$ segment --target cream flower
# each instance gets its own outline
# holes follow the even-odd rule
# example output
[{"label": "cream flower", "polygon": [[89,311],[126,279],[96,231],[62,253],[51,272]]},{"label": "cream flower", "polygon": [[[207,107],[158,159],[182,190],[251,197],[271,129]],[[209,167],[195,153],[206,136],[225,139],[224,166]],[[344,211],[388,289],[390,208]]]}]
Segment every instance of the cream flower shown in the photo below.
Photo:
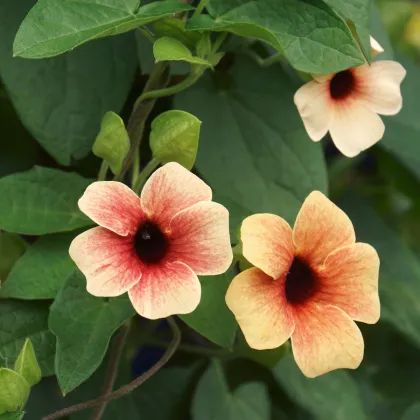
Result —
[{"label": "cream flower", "polygon": [[259,350],[278,348],[290,338],[295,359],[302,372],[309,377],[315,377],[337,368],[357,368],[362,361],[364,350],[364,344],[361,332],[353,320],[372,324],[378,321],[380,313],[378,290],[379,259],[377,253],[370,245],[355,242],[355,233],[351,222],[345,213],[319,192],[312,192],[305,201],[297,217],[293,231],[284,219],[272,214],[256,214],[245,219],[241,228],[241,235],[244,257],[256,267],[242,272],[234,278],[226,294],[226,303],[235,316],[250,347]]},{"label": "cream flower", "polygon": [[233,257],[230,243],[228,210],[221,205],[212,201],[212,191],[203,181],[177,163],[168,163],[154,173],[146,183],[140,197],[121,182],[95,182],[89,186],[79,202],[80,209],[100,226],[89,230],[76,237],[70,247],[70,255],[87,279],[87,289],[93,296],[113,297],[128,292],[130,300],[138,313],[146,318],[155,319],[175,314],[191,313],[200,302],[201,288],[197,275],[215,275],[223,273],[229,268]]},{"label": "cream flower", "polygon": [[[385,115],[395,115],[401,110],[402,100],[400,86],[406,74],[405,69],[396,61],[377,61],[369,65],[367,64],[329,75],[313,75],[314,80],[304,85],[296,92],[294,100],[309,136],[314,141],[319,141],[329,132],[336,147],[347,157],[353,157],[372,146],[383,137],[385,129],[384,123],[378,114]],[[371,37],[372,56],[381,53],[384,49]]]}]

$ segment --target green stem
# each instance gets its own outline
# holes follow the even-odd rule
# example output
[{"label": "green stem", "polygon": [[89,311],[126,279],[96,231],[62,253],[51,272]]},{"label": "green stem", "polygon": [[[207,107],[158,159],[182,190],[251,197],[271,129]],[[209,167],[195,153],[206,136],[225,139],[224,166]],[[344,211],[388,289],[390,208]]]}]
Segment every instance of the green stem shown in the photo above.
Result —
[{"label": "green stem", "polygon": [[146,166],[141,172],[138,176],[134,184],[133,185],[133,191],[137,193],[139,193],[140,190],[142,186],[146,180],[157,167],[160,163],[156,158],[153,158]]},{"label": "green stem", "polygon": [[104,160],[103,159],[98,175],[98,181],[102,181],[106,180],[107,173],[109,169],[109,164]]},{"label": "green stem", "polygon": [[134,153],[133,162],[132,169],[131,167],[132,175],[132,183],[131,181],[132,188],[136,183],[138,176],[139,178],[140,166],[140,146]]},{"label": "green stem", "polygon": [[268,67],[282,60],[283,56],[283,55],[279,53],[271,56],[265,59],[261,58],[257,53],[249,49],[247,49],[242,52],[247,55],[254,59],[261,67]]},{"label": "green stem", "polygon": [[204,65],[203,67],[198,68],[195,72],[190,73],[185,79],[178,84],[170,87],[152,91],[149,91],[142,94],[138,100],[139,103],[144,101],[148,99],[155,99],[176,94],[184,90],[194,84],[200,77],[203,73],[205,69]]},{"label": "green stem", "polygon": [[138,27],[137,30],[139,30],[152,44],[156,41],[156,37],[145,27]]},{"label": "green stem", "polygon": [[227,32],[222,32],[218,37],[214,43],[213,45],[212,52],[215,53],[219,50],[229,33]]},{"label": "green stem", "polygon": [[206,6],[208,2],[208,0],[200,0],[200,1],[196,9],[193,14],[193,16],[196,16],[200,15]]}]

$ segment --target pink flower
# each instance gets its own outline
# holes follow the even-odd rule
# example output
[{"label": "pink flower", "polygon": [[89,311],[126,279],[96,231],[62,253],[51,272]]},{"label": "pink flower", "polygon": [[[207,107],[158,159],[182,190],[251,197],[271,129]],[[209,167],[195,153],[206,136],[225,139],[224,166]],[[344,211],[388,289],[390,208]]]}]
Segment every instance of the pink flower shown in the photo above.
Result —
[{"label": "pink flower", "polygon": [[121,182],[95,182],[88,187],[79,202],[80,209],[100,226],[89,230],[76,237],[70,247],[70,256],[87,278],[87,289],[92,295],[104,297],[118,296],[128,291],[129,297],[134,307],[139,314],[151,320],[177,314],[192,313],[199,303],[201,295],[201,287],[197,275],[216,275],[225,272],[230,266],[232,259],[229,231],[228,211],[221,205],[212,201],[212,190],[200,179],[177,163],[168,163],[154,173],[146,183],[140,197]]},{"label": "pink flower", "polygon": [[370,245],[355,242],[355,233],[351,222],[346,215],[320,192],[312,192],[305,201],[297,217],[293,231],[284,219],[272,214],[256,214],[245,219],[240,230],[244,257],[256,267],[243,271],[233,279],[226,296],[226,303],[235,316],[250,347],[260,350],[278,348],[291,337],[294,356],[299,367],[306,376],[315,377],[337,368],[357,368],[362,361],[364,349],[363,337],[354,320],[372,324],[378,321],[380,313],[378,290],[379,257]]},{"label": "pink flower", "polygon": [[[383,137],[385,129],[384,123],[378,115],[395,115],[401,110],[402,102],[400,86],[406,74],[405,69],[396,61],[377,61],[369,65],[367,64],[329,75],[313,75],[314,80],[304,85],[296,92],[294,100],[309,136],[314,141],[320,141],[329,131],[332,139],[337,148],[346,156],[353,157],[372,146]],[[382,47],[371,37],[372,56],[382,52]]]}]

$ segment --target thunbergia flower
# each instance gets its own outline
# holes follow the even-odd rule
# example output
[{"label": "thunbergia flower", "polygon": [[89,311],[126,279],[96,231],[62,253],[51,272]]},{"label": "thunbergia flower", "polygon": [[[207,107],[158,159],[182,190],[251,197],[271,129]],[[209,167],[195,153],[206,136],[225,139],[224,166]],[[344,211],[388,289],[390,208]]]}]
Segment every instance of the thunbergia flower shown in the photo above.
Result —
[{"label": "thunbergia flower", "polygon": [[355,233],[351,222],[346,214],[321,193],[316,191],[311,193],[305,201],[297,217],[293,230],[284,219],[272,214],[256,214],[245,219],[241,227],[241,236],[244,256],[254,267],[244,271],[234,278],[227,292],[226,303],[235,316],[250,347],[260,350],[278,348],[291,337],[293,353],[298,366],[307,377],[315,377],[337,368],[357,368],[363,359],[364,344],[361,332],[353,320],[371,324],[376,323],[380,315],[378,287],[379,258],[374,248],[367,244],[355,242]]},{"label": "thunbergia flower", "polygon": [[[313,75],[314,80],[304,85],[296,92],[294,100],[308,134],[313,141],[320,141],[329,132],[336,147],[347,157],[353,157],[372,146],[383,137],[385,129],[384,123],[378,114],[385,115],[395,115],[402,109],[402,100],[400,86],[406,74],[405,68],[396,61],[375,61],[370,65],[366,64],[333,74],[327,75]],[[372,56],[381,53],[384,49],[371,37]]]},{"label": "thunbergia flower", "polygon": [[115,297],[127,292],[134,307],[139,314],[150,319],[162,318],[175,314],[191,313],[200,302],[201,288],[197,275],[216,275],[225,272],[233,259],[229,233],[229,216],[226,208],[212,201],[212,191],[203,181],[177,163],[168,163],[154,173],[145,184],[140,197],[122,183],[109,181],[95,182],[88,187],[79,202],[80,210],[100,226],[86,231],[75,238],[70,247],[70,256],[87,278],[87,290],[93,295],[101,297]]}]

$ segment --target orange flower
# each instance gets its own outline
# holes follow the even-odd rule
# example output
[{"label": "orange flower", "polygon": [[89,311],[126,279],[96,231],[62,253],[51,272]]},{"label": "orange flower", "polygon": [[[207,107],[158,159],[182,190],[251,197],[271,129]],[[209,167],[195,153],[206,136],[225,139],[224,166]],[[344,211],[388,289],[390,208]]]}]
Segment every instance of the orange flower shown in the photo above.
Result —
[{"label": "orange flower", "polygon": [[87,278],[87,290],[94,296],[113,297],[128,292],[130,300],[138,313],[146,318],[155,319],[175,314],[191,313],[199,303],[202,289],[197,275],[215,275],[223,273],[229,268],[232,258],[229,230],[228,211],[222,205],[212,202],[212,190],[200,179],[177,163],[168,163],[154,173],[146,183],[140,197],[121,182],[96,182],[90,185],[79,202],[80,209],[100,226],[89,230],[76,237],[70,247],[70,256]]},{"label": "orange flower", "polygon": [[242,272],[233,279],[226,296],[226,303],[235,316],[250,347],[260,350],[278,348],[291,337],[294,356],[299,367],[306,376],[315,377],[337,368],[357,368],[362,361],[364,349],[363,337],[354,320],[372,324],[378,321],[380,313],[378,290],[379,259],[375,250],[368,244],[355,243],[355,234],[350,218],[320,192],[311,193],[305,201],[297,217],[293,231],[284,219],[272,214],[256,214],[245,219],[241,228],[241,237],[243,245],[243,254],[255,267]]},{"label": "orange flower", "polygon": [[[309,136],[315,142],[319,141],[329,132],[334,143],[344,156],[353,157],[372,146],[383,137],[385,129],[384,123],[378,114],[385,115],[395,115],[401,110],[402,102],[400,86],[406,74],[405,69],[396,61],[376,61],[370,65],[366,64],[333,74],[327,75],[313,75],[314,80],[304,85],[296,92],[294,100]],[[372,56],[381,53],[384,49],[371,37]]]}]

